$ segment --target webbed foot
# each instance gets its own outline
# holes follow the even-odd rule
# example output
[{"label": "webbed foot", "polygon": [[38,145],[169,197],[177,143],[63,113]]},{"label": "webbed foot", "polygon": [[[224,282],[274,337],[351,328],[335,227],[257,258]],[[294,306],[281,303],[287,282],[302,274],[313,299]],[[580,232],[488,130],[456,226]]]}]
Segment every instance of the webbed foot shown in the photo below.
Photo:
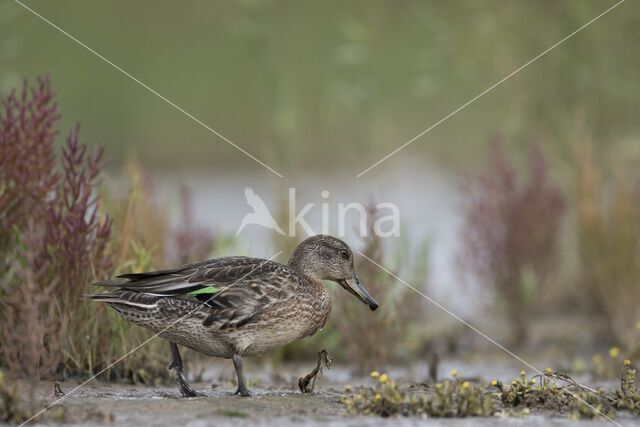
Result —
[{"label": "webbed foot", "polygon": [[175,370],[176,374],[176,381],[180,394],[184,397],[189,397],[206,396],[203,394],[195,391],[188,383],[184,375],[183,370],[183,365],[182,361],[177,345],[174,343],[170,343],[170,346],[172,354],[172,361],[168,368],[170,370]]},{"label": "webbed foot", "polygon": [[255,397],[254,393],[253,393],[246,387],[242,387],[238,386],[237,390],[234,393],[234,395],[239,395],[242,397]]},{"label": "webbed foot", "polygon": [[198,397],[207,396],[204,394],[196,391],[189,385],[184,376],[182,370],[176,371],[176,381],[180,392],[183,397]]}]

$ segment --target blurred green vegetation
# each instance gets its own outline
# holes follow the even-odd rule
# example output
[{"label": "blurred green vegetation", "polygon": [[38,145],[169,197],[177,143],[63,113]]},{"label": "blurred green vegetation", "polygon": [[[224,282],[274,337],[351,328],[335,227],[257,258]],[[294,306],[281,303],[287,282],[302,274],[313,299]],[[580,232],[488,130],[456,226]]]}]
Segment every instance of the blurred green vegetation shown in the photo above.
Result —
[{"label": "blurred green vegetation", "polygon": [[[614,4],[614,1],[578,0],[522,2],[469,0],[453,2],[381,1],[326,2],[249,0],[230,2],[193,2],[180,4],[164,1],[51,1],[27,1],[30,7],[290,178],[312,169],[345,168],[358,173]],[[577,126],[584,126],[597,144],[594,150],[623,159],[640,150],[636,113],[640,105],[637,71],[640,55],[640,3],[626,2],[437,128],[388,164],[426,155],[446,164],[472,163],[484,150],[490,134],[499,130],[517,151],[533,140],[542,141],[548,154],[567,165],[571,158],[571,140]],[[12,1],[0,3],[0,92],[17,86],[21,79],[50,71],[64,115],[62,129],[81,120],[85,139],[104,145],[118,166],[127,153],[136,152],[145,167],[207,170],[261,168],[257,164]]]}]

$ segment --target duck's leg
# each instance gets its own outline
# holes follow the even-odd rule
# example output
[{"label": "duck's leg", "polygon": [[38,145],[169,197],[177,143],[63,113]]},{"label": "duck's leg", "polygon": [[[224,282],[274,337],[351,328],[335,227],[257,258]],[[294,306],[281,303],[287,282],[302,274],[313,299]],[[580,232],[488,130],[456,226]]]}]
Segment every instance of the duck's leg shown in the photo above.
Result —
[{"label": "duck's leg", "polygon": [[170,345],[172,356],[172,361],[170,365],[169,364],[169,369],[174,369],[176,373],[176,381],[180,392],[183,397],[191,397],[202,396],[202,394],[197,392],[191,388],[186,379],[183,373],[183,364],[181,356],[179,352],[178,346],[174,343],[170,341]]},{"label": "duck's leg", "polygon": [[243,397],[248,397],[252,396],[252,395],[247,386],[246,380],[243,371],[243,366],[242,357],[238,354],[233,354],[232,358],[236,372],[238,385],[236,392],[233,394],[238,394]]}]

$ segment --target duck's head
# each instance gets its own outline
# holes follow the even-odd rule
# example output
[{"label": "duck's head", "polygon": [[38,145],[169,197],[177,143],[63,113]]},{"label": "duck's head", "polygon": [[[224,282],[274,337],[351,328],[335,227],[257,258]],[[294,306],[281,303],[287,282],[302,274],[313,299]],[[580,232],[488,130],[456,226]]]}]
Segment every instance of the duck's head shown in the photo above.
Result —
[{"label": "duck's head", "polygon": [[288,263],[290,267],[312,278],[320,280],[330,280],[336,282],[363,302],[369,306],[371,310],[376,310],[379,305],[360,284],[354,268],[354,256],[348,245],[340,239],[326,235],[317,235],[308,238],[299,244],[293,253]]}]

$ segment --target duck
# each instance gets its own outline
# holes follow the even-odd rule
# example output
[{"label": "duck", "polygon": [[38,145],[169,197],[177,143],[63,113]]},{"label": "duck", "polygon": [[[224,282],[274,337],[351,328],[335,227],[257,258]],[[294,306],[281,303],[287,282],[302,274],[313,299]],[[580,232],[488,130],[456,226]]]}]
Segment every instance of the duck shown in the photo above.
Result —
[{"label": "duck", "polygon": [[172,359],[169,369],[174,371],[179,392],[184,397],[202,396],[189,385],[184,375],[184,367],[178,346],[183,346],[212,357],[231,359],[235,368],[238,386],[234,394],[244,397],[252,396],[243,371],[243,358],[267,353],[296,340],[311,336],[324,328],[331,309],[331,297],[325,281],[335,282],[374,311],[380,306],[360,283],[355,270],[354,253],[344,241],[329,235],[314,235],[297,245],[286,265],[269,259],[240,256],[221,257],[165,270],[123,274],[111,280],[100,281],[92,284],[111,290],[85,296],[85,299],[106,303],[121,317],[134,324],[148,329],[169,342]]}]

